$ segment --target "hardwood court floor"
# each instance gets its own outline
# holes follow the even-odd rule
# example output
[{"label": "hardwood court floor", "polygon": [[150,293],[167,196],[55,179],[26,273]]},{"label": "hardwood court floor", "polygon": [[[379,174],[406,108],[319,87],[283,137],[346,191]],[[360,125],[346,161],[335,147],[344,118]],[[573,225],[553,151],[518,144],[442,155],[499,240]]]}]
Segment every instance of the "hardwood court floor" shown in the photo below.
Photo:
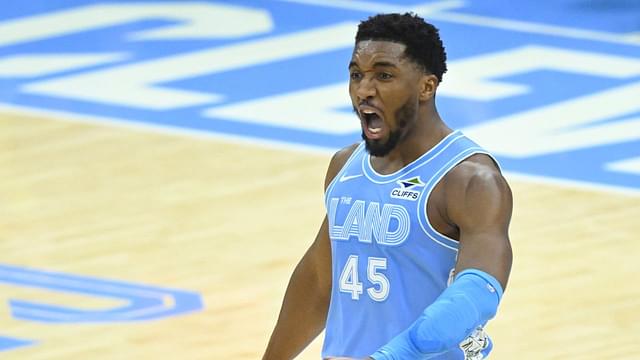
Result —
[{"label": "hardwood court floor", "polygon": [[[9,359],[258,359],[272,329],[291,270],[315,235],[323,214],[322,183],[329,156],[212,139],[181,136],[5,113],[0,116],[0,263],[190,290],[202,293],[206,308],[201,312],[149,322],[90,325],[49,325],[19,321],[9,316],[8,298],[33,299],[90,308],[111,307],[110,300],[63,294],[0,284],[0,335],[39,341],[35,345],[0,353]],[[496,344],[492,359],[640,359],[640,288],[635,280],[640,273],[640,221],[640,197],[562,187],[511,180],[515,201],[511,235],[515,256],[512,277],[498,317],[489,328]],[[318,359],[320,343],[316,341],[300,359]]]}]

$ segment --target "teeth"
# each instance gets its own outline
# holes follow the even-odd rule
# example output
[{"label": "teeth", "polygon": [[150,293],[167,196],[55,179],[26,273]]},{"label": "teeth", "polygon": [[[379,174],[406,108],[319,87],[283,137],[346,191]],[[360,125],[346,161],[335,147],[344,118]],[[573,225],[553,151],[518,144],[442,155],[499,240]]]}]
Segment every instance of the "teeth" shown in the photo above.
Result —
[{"label": "teeth", "polygon": [[369,110],[364,110],[361,112],[368,115],[371,114],[375,114],[375,111]]}]

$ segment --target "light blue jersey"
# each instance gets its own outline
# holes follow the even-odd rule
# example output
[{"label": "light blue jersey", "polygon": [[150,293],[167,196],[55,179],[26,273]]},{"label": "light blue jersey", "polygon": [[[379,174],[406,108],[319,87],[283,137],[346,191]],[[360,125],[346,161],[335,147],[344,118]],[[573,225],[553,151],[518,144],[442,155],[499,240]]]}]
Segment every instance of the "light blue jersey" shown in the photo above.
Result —
[{"label": "light blue jersey", "polygon": [[[322,357],[344,356],[356,358],[367,357],[413,323],[428,305],[432,303],[445,288],[457,256],[458,242],[435,231],[427,219],[427,198],[441,178],[457,164],[474,154],[487,152],[457,130],[450,134],[439,143],[412,163],[392,174],[382,176],[373,169],[363,143],[358,146],[328,187],[325,195],[332,251],[332,263],[333,283]],[[463,359],[462,351],[456,349],[436,359]]]}]

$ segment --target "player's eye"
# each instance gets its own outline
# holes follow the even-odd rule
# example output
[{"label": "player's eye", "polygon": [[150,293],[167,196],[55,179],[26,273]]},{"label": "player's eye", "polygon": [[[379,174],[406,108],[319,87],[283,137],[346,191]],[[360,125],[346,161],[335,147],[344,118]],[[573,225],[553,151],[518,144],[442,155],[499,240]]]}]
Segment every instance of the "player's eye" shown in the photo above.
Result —
[{"label": "player's eye", "polygon": [[394,77],[393,76],[392,74],[385,72],[383,72],[378,74],[378,78],[381,80],[389,80]]},{"label": "player's eye", "polygon": [[352,71],[350,74],[351,81],[352,80],[356,80],[356,81],[361,79],[362,78],[362,74],[361,73],[356,71]]}]

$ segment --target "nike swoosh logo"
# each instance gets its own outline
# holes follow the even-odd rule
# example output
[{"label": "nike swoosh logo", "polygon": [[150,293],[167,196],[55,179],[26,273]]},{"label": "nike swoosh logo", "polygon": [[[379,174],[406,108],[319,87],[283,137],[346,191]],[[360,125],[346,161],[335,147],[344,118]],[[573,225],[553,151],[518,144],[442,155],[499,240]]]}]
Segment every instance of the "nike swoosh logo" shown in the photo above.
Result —
[{"label": "nike swoosh logo", "polygon": [[343,182],[356,178],[363,176],[363,174],[351,175],[348,176],[345,174],[340,177],[339,182]]}]

